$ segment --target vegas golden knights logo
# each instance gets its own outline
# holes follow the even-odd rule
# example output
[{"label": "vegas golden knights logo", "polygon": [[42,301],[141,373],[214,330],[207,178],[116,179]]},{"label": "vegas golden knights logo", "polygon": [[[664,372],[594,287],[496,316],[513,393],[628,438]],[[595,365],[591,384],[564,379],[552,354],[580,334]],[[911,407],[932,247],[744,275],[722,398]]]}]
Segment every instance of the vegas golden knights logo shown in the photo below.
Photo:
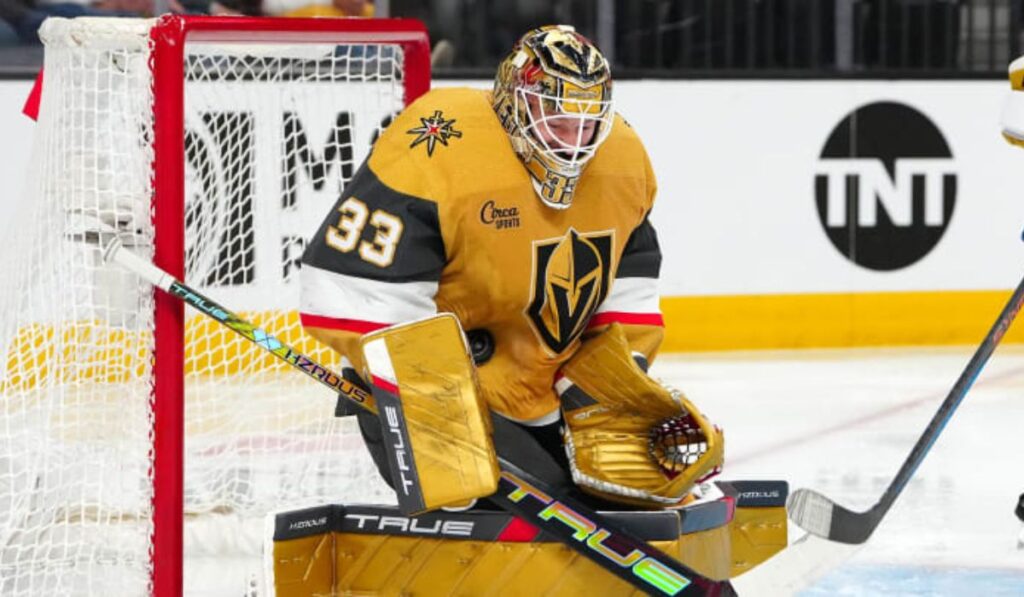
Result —
[{"label": "vegas golden knights logo", "polygon": [[561,353],[581,334],[590,318],[608,293],[613,231],[581,234],[571,228],[564,237],[534,243],[534,276],[531,301],[527,313],[532,326],[542,341],[555,353]]}]

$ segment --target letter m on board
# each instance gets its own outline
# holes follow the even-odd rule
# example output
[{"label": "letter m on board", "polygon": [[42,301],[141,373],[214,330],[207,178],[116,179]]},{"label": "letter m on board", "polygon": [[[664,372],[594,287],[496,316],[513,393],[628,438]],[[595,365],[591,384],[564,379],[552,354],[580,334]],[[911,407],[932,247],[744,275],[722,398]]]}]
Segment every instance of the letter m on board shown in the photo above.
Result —
[{"label": "letter m on board", "polygon": [[342,189],[352,177],[354,165],[352,134],[352,113],[339,111],[333,127],[328,133],[322,152],[318,152],[311,148],[306,130],[297,114],[293,112],[284,112],[283,117],[283,128],[282,207],[289,208],[295,205],[300,171],[304,173],[316,191],[322,190],[329,180],[337,181],[336,195],[340,195]]}]

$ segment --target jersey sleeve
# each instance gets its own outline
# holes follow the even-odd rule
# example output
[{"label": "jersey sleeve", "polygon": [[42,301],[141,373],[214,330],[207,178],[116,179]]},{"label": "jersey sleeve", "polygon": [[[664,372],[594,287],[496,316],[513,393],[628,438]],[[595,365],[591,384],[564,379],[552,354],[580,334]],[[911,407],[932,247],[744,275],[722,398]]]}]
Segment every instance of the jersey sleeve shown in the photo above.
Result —
[{"label": "jersey sleeve", "polygon": [[657,192],[657,183],[649,157],[639,144],[639,154],[642,158],[644,175],[644,208],[642,221],[630,234],[622,253],[611,290],[597,310],[588,325],[588,333],[599,332],[612,323],[618,322],[622,325],[634,355],[647,361],[641,365],[646,369],[655,357],[664,337],[664,324],[660,306],[658,285],[662,256],[656,232],[649,218]]},{"label": "jersey sleeve", "polygon": [[382,181],[368,160],[356,174],[310,241],[302,259],[300,318],[305,331],[344,356],[343,367],[354,367],[357,372],[365,370],[357,340],[363,334],[398,323],[426,317],[437,313],[435,297],[446,258],[437,205],[434,201],[399,192]]},{"label": "jersey sleeve", "polygon": [[658,281],[661,262],[661,253],[655,230],[646,216],[641,223],[632,233],[626,245],[617,270],[614,283],[608,295],[597,310],[588,325],[588,332],[596,332],[615,322],[622,324],[633,352],[642,354],[648,363],[652,362],[664,337],[664,325],[659,303]]}]

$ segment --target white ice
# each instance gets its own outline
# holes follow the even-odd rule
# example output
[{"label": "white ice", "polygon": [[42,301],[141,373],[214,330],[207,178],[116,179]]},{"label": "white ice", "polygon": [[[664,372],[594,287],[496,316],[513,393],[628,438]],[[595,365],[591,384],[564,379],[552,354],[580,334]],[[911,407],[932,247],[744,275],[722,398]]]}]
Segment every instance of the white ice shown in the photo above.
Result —
[{"label": "white ice", "polygon": [[[726,435],[726,464],[722,479],[784,479],[792,488],[809,487],[858,512],[875,504],[974,352],[974,347],[950,347],[686,354],[662,355],[651,372],[680,388],[710,417],[724,428]],[[869,541],[828,574],[807,587],[802,595],[1024,595],[1024,550],[1018,551],[1016,540],[1022,524],[1012,514],[1018,496],[1024,489],[1024,436],[1024,346],[1006,345],[997,350],[917,473]],[[790,541],[803,534],[790,524]]]}]

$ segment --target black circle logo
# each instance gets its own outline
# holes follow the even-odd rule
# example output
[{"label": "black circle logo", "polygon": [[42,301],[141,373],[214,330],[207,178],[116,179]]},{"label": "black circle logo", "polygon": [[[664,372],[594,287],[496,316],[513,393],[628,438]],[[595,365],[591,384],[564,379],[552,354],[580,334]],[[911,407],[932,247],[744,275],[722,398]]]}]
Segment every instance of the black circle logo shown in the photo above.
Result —
[{"label": "black circle logo", "polygon": [[820,221],[830,241],[839,252],[855,264],[875,271],[891,271],[906,267],[920,260],[935,247],[947,229],[955,206],[957,185],[952,153],[942,133],[928,117],[910,106],[894,102],[876,102],[859,107],[846,116],[832,131],[822,150],[815,178],[815,200]]}]

